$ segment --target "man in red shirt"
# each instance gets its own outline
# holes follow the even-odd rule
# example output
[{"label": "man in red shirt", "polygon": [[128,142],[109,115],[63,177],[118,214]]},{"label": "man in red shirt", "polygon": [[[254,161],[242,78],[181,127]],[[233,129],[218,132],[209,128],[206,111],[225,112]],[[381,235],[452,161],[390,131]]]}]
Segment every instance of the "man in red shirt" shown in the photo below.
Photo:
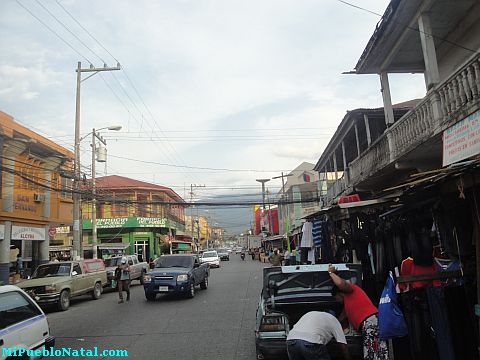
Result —
[{"label": "man in red shirt", "polygon": [[338,295],[343,298],[344,308],[344,313],[356,331],[361,331],[363,340],[363,347],[364,359],[373,360],[388,360],[388,350],[386,342],[379,339],[378,318],[378,310],[373,304],[364,291],[359,286],[347,282],[336,274],[337,270],[334,266],[330,266],[328,271],[332,280],[338,291]]}]

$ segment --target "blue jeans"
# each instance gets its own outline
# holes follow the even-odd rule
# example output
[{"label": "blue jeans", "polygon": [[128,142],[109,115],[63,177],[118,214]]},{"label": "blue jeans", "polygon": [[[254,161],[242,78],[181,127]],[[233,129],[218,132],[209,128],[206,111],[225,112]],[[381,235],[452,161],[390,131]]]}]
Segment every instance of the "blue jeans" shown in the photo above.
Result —
[{"label": "blue jeans", "polygon": [[328,351],[325,345],[312,343],[302,340],[297,339],[287,340],[287,349],[289,360],[331,360]]}]

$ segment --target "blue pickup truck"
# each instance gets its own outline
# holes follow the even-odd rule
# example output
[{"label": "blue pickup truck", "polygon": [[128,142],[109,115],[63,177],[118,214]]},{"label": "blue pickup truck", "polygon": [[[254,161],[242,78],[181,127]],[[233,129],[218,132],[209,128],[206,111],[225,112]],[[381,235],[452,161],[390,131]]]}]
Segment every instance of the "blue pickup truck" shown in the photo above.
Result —
[{"label": "blue pickup truck", "polygon": [[208,264],[200,264],[198,257],[192,254],[176,254],[174,255],[162,255],[156,260],[154,269],[144,276],[144,289],[146,298],[149,302],[155,300],[157,294],[183,294],[191,298],[195,297],[195,286],[199,284],[201,289],[207,289],[208,285],[209,269]]}]

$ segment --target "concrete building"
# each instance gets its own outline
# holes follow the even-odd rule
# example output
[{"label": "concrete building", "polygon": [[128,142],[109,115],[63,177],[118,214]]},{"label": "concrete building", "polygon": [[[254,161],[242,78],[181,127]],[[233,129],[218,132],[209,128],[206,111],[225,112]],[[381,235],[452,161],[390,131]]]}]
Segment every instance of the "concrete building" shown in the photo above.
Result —
[{"label": "concrete building", "polygon": [[[106,257],[116,254],[125,253],[130,254],[137,253],[143,260],[160,255],[162,246],[168,246],[169,241],[177,234],[185,232],[185,217],[183,199],[174,191],[170,188],[120,176],[115,175],[96,178],[97,206],[97,232],[99,257]],[[83,234],[83,244],[85,256],[90,258],[92,254],[92,201],[85,198],[82,204]]]},{"label": "concrete building", "polygon": [[[72,224],[72,191],[71,180],[60,175],[72,170],[73,153],[16,122],[10,115],[0,112],[0,184],[1,188],[0,209],[0,282],[8,283],[10,271],[18,253],[23,261],[23,267],[29,270],[33,269],[39,264],[49,261],[50,240],[55,236],[54,229],[61,226],[67,228]],[[66,233],[60,244],[71,247],[71,238]]]},{"label": "concrete building", "polygon": [[[382,91],[383,103],[383,115],[376,109],[365,111],[355,111],[353,115],[348,114],[324,153],[315,166],[315,170],[322,172],[344,170],[347,174],[329,189],[328,200],[331,202],[340,195],[355,192],[373,194],[382,188],[404,181],[413,173],[435,169],[480,152],[477,139],[480,135],[473,132],[469,141],[454,137],[443,141],[444,132],[480,116],[480,2],[472,0],[463,0],[455,2],[427,1],[408,2],[395,0],[390,3],[352,73],[359,74],[378,74]],[[392,105],[388,73],[424,73],[426,96],[402,111]],[[373,124],[381,131],[372,130]],[[454,144],[458,141],[462,142],[459,147]]]},{"label": "concrete building", "polygon": [[289,230],[302,225],[301,218],[320,209],[320,202],[311,200],[319,199],[321,194],[326,191],[327,188],[325,179],[320,177],[320,174],[314,170],[314,164],[306,162],[305,161],[285,176],[285,188],[278,192],[277,197],[280,201],[284,199],[288,202],[296,202],[294,203],[281,204],[278,208],[279,228],[279,234],[286,234],[286,220],[288,220]]}]

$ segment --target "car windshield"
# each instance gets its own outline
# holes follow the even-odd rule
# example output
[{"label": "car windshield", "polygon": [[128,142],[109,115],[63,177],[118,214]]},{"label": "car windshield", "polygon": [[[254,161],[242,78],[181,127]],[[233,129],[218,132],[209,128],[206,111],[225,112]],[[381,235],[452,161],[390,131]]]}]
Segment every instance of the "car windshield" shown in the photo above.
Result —
[{"label": "car windshield", "polygon": [[162,256],[157,260],[155,268],[181,267],[185,268],[189,268],[193,267],[194,260],[193,256]]},{"label": "car windshield", "polygon": [[70,275],[71,265],[70,263],[55,263],[57,264],[53,264],[43,265],[39,266],[35,272],[32,278],[41,278],[55,276],[68,276]]},{"label": "car windshield", "polygon": [[227,249],[219,249],[218,248],[217,253],[227,253],[228,252]]},{"label": "car windshield", "polygon": [[217,252],[215,251],[211,251],[207,252],[204,252],[202,256],[203,258],[216,257],[217,257]]},{"label": "car windshield", "polygon": [[114,267],[119,266],[121,261],[121,257],[117,257],[115,258],[106,259],[105,262],[105,266],[108,267]]}]

